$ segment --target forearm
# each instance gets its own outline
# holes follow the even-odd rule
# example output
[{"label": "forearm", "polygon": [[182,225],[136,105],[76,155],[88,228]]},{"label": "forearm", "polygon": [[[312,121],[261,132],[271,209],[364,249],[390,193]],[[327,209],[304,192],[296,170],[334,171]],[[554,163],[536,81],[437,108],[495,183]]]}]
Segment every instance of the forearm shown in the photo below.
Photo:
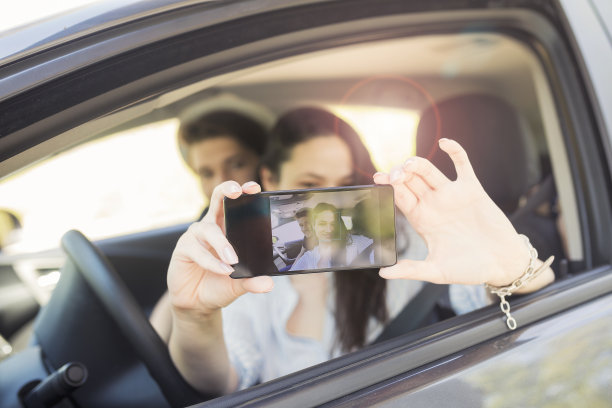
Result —
[{"label": "forearm", "polygon": [[187,382],[202,393],[225,394],[233,391],[237,388],[238,380],[236,372],[230,363],[223,335],[221,311],[211,315],[195,317],[173,309],[172,330],[169,343],[169,352],[174,363]]}]

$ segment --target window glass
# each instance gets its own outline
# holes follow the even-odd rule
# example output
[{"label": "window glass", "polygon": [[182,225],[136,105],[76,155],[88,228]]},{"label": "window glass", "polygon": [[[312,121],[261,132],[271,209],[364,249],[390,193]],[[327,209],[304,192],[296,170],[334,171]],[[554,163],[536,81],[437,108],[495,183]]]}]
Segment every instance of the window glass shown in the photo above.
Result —
[{"label": "window glass", "polygon": [[62,234],[71,229],[78,229],[91,239],[97,239],[121,235],[194,220],[203,208],[204,203],[195,175],[191,172],[181,158],[176,141],[177,119],[151,124],[91,141],[57,155],[6,179],[0,185],[0,207],[14,211],[21,218],[22,228],[19,240],[4,249],[8,252],[26,252],[57,247]]}]

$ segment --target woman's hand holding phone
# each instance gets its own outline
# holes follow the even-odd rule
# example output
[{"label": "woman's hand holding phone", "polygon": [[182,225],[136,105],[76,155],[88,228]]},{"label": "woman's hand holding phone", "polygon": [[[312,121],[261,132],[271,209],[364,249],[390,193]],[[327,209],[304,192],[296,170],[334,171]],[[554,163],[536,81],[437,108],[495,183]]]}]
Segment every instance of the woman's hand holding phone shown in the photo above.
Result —
[{"label": "woman's hand holding phone", "polygon": [[237,280],[228,275],[234,270],[230,265],[238,262],[237,256],[225,236],[223,229],[223,197],[236,198],[243,194],[254,194],[260,192],[260,187],[257,183],[249,182],[241,186],[233,181],[227,181],[216,187],[212,195],[208,213],[200,222],[195,223],[181,236],[173,253],[169,267],[167,279],[169,296],[172,312],[172,326],[169,342],[169,352],[176,366],[186,380],[194,387],[203,393],[222,394],[236,390],[238,379],[236,372],[230,364],[223,336],[221,309],[231,303],[246,292],[258,293],[270,291],[274,285],[272,279],[266,276]]},{"label": "woman's hand holding phone", "polygon": [[[485,192],[475,174],[465,151],[456,141],[441,138],[438,146],[452,158],[458,178],[452,182],[427,159],[417,157],[409,159],[403,166],[393,169],[389,174],[377,173],[374,178],[375,183],[390,184],[394,187],[396,204],[427,243],[429,252],[425,261],[401,260],[394,266],[381,269],[380,275],[387,279],[401,278],[430,281],[434,283],[481,284],[485,282],[495,286],[508,285],[523,273],[529,264],[530,258],[528,248],[506,216]],[[551,282],[555,277],[550,269],[530,283],[527,291],[534,290]]]},{"label": "woman's hand holding phone", "polygon": [[223,229],[223,196],[234,199],[243,194],[253,194],[261,192],[260,186],[254,182],[249,182],[241,186],[233,181],[227,181],[217,186],[212,195],[208,212],[202,220],[191,225],[179,240],[171,259],[167,278],[170,300],[175,315],[189,319],[191,315],[196,319],[218,312],[246,292],[260,293],[270,291],[273,286],[272,278],[265,276],[239,280],[228,277],[233,270],[231,265],[237,263],[238,259],[234,250],[225,236]]}]

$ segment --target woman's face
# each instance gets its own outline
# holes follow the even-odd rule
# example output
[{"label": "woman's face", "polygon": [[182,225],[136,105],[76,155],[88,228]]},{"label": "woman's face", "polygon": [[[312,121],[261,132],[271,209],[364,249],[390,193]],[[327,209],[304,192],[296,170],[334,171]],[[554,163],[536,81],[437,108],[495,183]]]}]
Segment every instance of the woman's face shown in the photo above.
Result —
[{"label": "woman's face", "polygon": [[338,226],[336,220],[336,215],[330,210],[325,210],[320,213],[315,217],[314,224],[314,228],[315,234],[318,239],[320,243],[325,243],[332,242],[336,236]]},{"label": "woman's face", "polygon": [[214,137],[216,138],[207,139],[194,143],[189,146],[188,156],[189,162],[198,175],[200,179],[203,192],[206,197],[210,198],[214,187],[223,182],[229,180],[234,180],[241,184],[256,179],[257,169],[259,160],[256,154],[251,150],[240,144],[235,138],[228,136]]},{"label": "woman's face", "polygon": [[269,173],[263,172],[262,177],[265,190],[284,190],[308,188],[336,187],[354,184],[353,163],[351,153],[346,143],[341,139],[335,136],[322,136],[313,138],[295,146],[292,150],[288,160],[281,164],[278,177],[272,177]]}]

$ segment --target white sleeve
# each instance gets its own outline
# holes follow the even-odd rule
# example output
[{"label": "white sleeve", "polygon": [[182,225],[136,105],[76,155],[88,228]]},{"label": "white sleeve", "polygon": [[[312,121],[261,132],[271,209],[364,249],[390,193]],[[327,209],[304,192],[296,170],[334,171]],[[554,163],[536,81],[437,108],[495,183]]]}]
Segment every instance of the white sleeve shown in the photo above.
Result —
[{"label": "white sleeve", "polygon": [[290,271],[297,270],[312,269],[313,268],[309,268],[309,261],[312,256],[312,252],[310,251],[306,251],[301,257],[294,262],[290,269]]},{"label": "white sleeve", "polygon": [[491,301],[487,295],[484,285],[465,285],[453,284],[449,286],[449,294],[451,305],[457,315],[464,314],[483,307],[491,303]]},{"label": "white sleeve", "polygon": [[358,252],[359,253],[360,253],[372,244],[374,241],[370,238],[364,236],[358,235],[353,235],[352,238]]},{"label": "white sleeve", "polygon": [[263,356],[259,342],[262,341],[262,331],[256,328],[253,316],[257,313],[254,296],[250,294],[245,294],[223,310],[223,328],[225,341],[227,348],[230,362],[238,374],[238,389],[240,390],[256,384],[260,379],[263,366]]}]

